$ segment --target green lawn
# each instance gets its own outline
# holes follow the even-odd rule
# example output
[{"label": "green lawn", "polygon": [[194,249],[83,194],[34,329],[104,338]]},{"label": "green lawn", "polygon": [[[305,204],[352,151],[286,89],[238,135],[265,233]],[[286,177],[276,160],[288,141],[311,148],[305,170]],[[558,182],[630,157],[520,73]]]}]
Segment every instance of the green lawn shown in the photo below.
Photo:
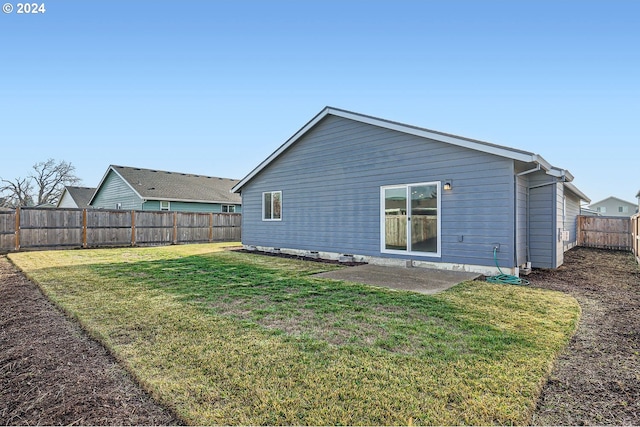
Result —
[{"label": "green lawn", "polygon": [[536,289],[468,281],[434,297],[312,277],[313,273],[341,267],[223,250],[220,243],[148,248],[132,248],[14,253],[8,257],[42,287],[47,295],[110,349],[147,391],[190,424],[295,425],[528,424],[541,387],[557,353],[565,346],[576,326],[580,310],[576,300],[564,294]]}]

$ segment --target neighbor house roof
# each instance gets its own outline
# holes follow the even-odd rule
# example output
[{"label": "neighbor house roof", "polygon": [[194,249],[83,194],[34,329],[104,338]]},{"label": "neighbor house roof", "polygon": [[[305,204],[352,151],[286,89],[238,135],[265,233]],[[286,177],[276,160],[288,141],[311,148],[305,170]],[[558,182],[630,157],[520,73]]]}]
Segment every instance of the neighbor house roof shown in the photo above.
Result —
[{"label": "neighbor house roof", "polygon": [[[566,181],[573,181],[573,175],[567,170],[555,167],[550,164],[538,154],[522,150],[441,132],[374,117],[344,110],[331,107],[326,107],[261,163],[236,185],[231,190],[238,193],[243,186],[284,152],[324,118],[329,115],[340,117],[388,129],[422,137],[495,155],[508,158],[526,163],[532,163],[551,176],[562,178]],[[584,200],[590,200],[574,186],[572,186],[572,191]]]},{"label": "neighbor house roof", "polygon": [[114,173],[121,177],[126,184],[143,200],[158,200],[205,203],[226,203],[241,204],[241,197],[230,192],[231,188],[240,181],[236,179],[224,178],[201,175],[114,165],[110,165],[107,171],[98,186],[98,190],[110,173]]},{"label": "neighbor house roof", "polygon": [[619,198],[614,196],[610,196],[597,202],[591,203],[590,207],[591,206],[593,206],[601,204],[609,200],[613,200],[624,203],[628,205],[629,205],[635,206],[637,204],[634,202],[630,202]]},{"label": "neighbor house roof", "polygon": [[58,203],[58,206],[63,197],[65,192],[75,201],[76,205],[80,208],[87,208],[90,201],[96,188],[90,187],[66,186],[65,187]]}]

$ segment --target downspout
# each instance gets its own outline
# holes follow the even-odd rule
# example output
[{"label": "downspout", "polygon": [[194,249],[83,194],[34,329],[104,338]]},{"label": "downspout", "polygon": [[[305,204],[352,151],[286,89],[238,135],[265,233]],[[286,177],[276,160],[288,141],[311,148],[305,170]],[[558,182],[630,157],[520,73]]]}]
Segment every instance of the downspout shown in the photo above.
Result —
[{"label": "downspout", "polygon": [[541,165],[538,163],[536,167],[532,169],[521,172],[516,174],[516,176],[522,176],[531,173],[536,172],[541,170]]},{"label": "downspout", "polygon": [[[530,197],[530,188],[527,184],[526,191],[525,207],[526,217],[526,233],[525,258],[527,262],[531,262],[530,253],[530,245],[529,247],[530,239],[530,205],[529,201]],[[517,177],[523,176],[532,173],[537,172],[541,170],[541,164],[538,162],[534,168],[517,173],[516,176]],[[517,194],[517,189],[518,183],[516,178],[515,187],[515,194]],[[514,246],[517,252],[517,240]],[[517,254],[515,253],[516,259],[514,264],[517,264]],[[517,205],[515,209],[517,216]]]},{"label": "downspout", "polygon": [[513,249],[512,253],[514,257],[512,263],[517,269],[519,267],[518,262],[518,180],[517,175],[514,181],[513,189],[514,199],[514,206],[513,213],[514,223],[513,229],[514,231],[513,236],[514,238],[513,245],[514,251]]}]

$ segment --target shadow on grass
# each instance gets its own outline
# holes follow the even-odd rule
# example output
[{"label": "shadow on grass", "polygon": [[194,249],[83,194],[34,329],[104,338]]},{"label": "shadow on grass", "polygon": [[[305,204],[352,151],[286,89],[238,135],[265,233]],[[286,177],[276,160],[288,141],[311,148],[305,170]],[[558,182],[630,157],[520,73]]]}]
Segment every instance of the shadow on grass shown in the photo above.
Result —
[{"label": "shadow on grass", "polygon": [[361,284],[308,277],[329,266],[306,262],[275,261],[254,255],[225,253],[224,254],[188,256],[181,258],[129,263],[99,264],[88,267],[98,276],[166,292],[209,313],[243,322],[248,326],[260,326],[285,339],[292,338],[299,342],[301,338],[320,340],[330,345],[349,346],[443,359],[455,359],[467,357],[500,358],[513,346],[521,348],[531,345],[527,337],[469,319],[467,307],[460,307],[438,297],[384,289]]}]

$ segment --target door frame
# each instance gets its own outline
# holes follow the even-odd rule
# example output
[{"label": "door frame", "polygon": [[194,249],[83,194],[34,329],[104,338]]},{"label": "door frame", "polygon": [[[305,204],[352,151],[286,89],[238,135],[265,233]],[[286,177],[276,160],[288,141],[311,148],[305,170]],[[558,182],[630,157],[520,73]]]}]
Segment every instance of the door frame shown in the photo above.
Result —
[{"label": "door frame", "polygon": [[[396,184],[380,186],[380,253],[408,255],[426,257],[441,257],[441,219],[442,215],[441,204],[441,181],[433,181],[429,182],[425,182],[401,184]],[[435,186],[437,190],[437,216],[436,220],[437,228],[437,233],[436,252],[420,252],[411,250],[411,199],[410,188],[417,186]],[[404,188],[406,192],[407,225],[406,230],[407,250],[388,249],[386,248],[385,191],[391,189],[397,189]]]}]

